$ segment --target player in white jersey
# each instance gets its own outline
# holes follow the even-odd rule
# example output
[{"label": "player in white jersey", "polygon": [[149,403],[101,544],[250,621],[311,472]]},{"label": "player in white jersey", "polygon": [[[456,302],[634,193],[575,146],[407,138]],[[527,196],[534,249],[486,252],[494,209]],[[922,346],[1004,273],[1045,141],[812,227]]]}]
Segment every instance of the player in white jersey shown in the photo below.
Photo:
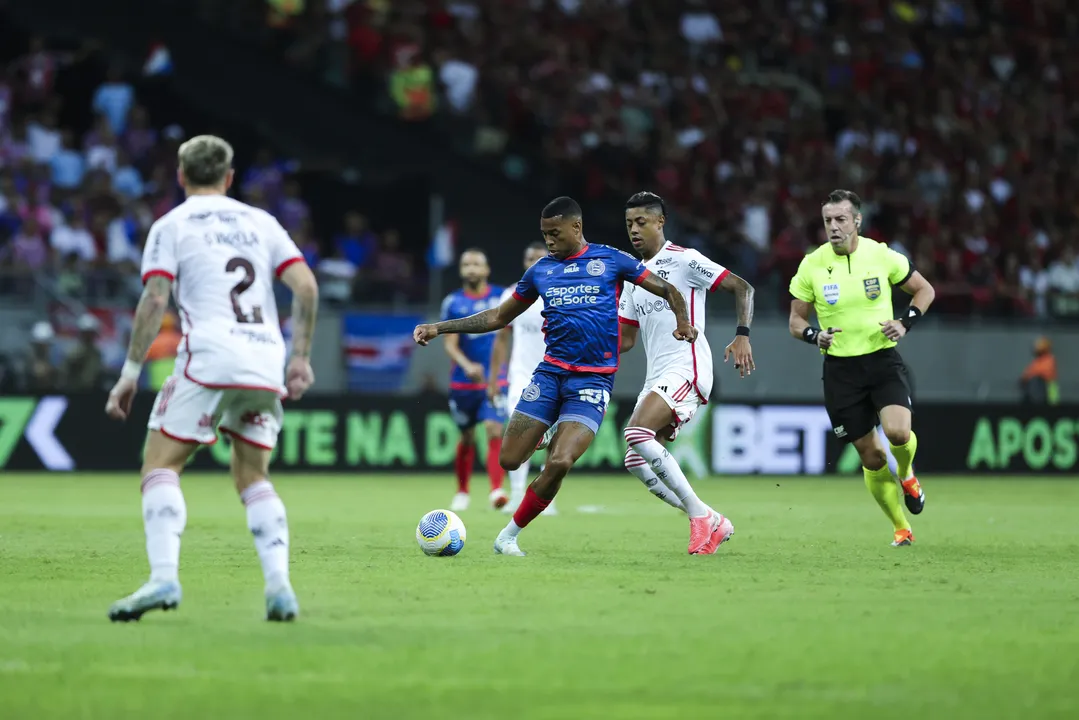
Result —
[{"label": "player in white jersey", "polygon": [[[523,392],[530,382],[536,368],[542,360],[546,349],[546,343],[544,330],[543,301],[534,303],[510,324],[498,332],[492,351],[488,384],[488,396],[493,403],[500,399],[501,391],[498,380],[498,369],[508,362],[508,391],[506,397],[506,412],[509,417],[520,400]],[[525,459],[520,467],[509,472],[511,491],[510,501],[502,508],[503,512],[513,514],[524,496],[530,469],[530,459]],[[542,242],[534,242],[526,248],[524,259],[525,271],[549,252]],[[503,292],[500,303],[513,295],[515,287],[509,287]],[[553,500],[542,514],[549,515],[557,514]]]},{"label": "player in white jersey", "polygon": [[[180,312],[183,334],[174,373],[163,385],[151,412],[142,468],[142,506],[151,577],[138,591],[114,604],[108,613],[112,621],[137,620],[150,609],[175,609],[182,599],[178,571],[181,535],[186,523],[186,508],[178,476],[197,446],[215,443],[218,429],[232,438],[231,468],[264,573],[267,620],[288,622],[298,615],[298,605],[288,577],[289,535],[285,509],[268,478],[269,461],[282,421],[281,397],[300,398],[314,380],[309,361],[318,301],[317,283],[296,245],[272,215],[226,197],[233,178],[231,145],[218,137],[198,136],[180,146],[178,179],[188,199],[152,225],[144,252],[142,274],[145,287],[137,308],[126,363],[105,407],[109,416],[122,420],[129,415],[146,352],[158,333],[171,293]],[[273,285],[276,276],[293,291],[293,347],[286,371],[286,348],[280,330]]]},{"label": "player in white jersey", "polygon": [[700,500],[674,458],[660,443],[673,439],[680,427],[690,421],[698,408],[708,402],[713,380],[713,361],[705,333],[705,296],[718,288],[735,294],[738,320],[735,340],[726,348],[725,361],[733,354],[736,367],[744,378],[754,367],[748,335],[753,312],[753,288],[747,282],[697,251],[675,245],[664,238],[665,204],[659,196],[644,191],[631,197],[626,205],[625,220],[630,241],[647,268],[681,291],[689,308],[690,321],[698,331],[697,343],[681,343],[673,339],[674,317],[664,303],[639,292],[627,284],[620,300],[619,317],[623,327],[621,353],[633,347],[639,334],[643,340],[647,359],[647,379],[624,435],[628,446],[624,465],[656,496],[687,514],[690,521],[689,554],[711,554],[734,533],[732,523]]}]

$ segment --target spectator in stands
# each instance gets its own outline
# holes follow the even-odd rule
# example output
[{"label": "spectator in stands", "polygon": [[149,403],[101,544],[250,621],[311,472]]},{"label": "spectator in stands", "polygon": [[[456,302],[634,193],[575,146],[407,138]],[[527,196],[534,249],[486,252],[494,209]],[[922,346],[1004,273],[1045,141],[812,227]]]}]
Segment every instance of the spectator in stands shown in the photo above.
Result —
[{"label": "spectator in stands", "polygon": [[97,257],[98,252],[93,237],[86,226],[85,220],[81,213],[70,210],[64,215],[64,221],[55,227],[50,236],[50,246],[56,258],[68,259],[71,255],[78,261],[88,264],[93,262]]},{"label": "spectator in stands", "polygon": [[23,363],[22,371],[21,392],[40,394],[55,392],[59,389],[59,375],[52,358],[55,333],[50,323],[46,321],[40,321],[31,328],[31,343]]},{"label": "spectator in stands", "polygon": [[100,323],[94,315],[85,312],[77,321],[78,337],[77,343],[64,360],[61,369],[61,385],[63,390],[70,392],[92,391],[100,389],[104,378],[104,365],[101,352],[97,345]]},{"label": "spectator in stands", "polygon": [[18,273],[31,273],[43,269],[47,264],[50,254],[37,218],[31,215],[25,218],[12,240],[6,247],[0,250],[0,257],[8,262]]},{"label": "spectator in stands", "polygon": [[284,189],[284,194],[278,206],[275,214],[278,220],[287,231],[292,232],[301,227],[310,218],[310,211],[306,202],[302,197],[299,182],[294,179],[290,179],[285,182]]},{"label": "spectator in stands", "polygon": [[124,81],[121,69],[115,65],[109,69],[107,79],[96,91],[93,97],[92,106],[93,110],[106,118],[113,133],[118,136],[123,135],[127,127],[130,112],[134,102],[134,89],[132,85]]},{"label": "spectator in stands", "polygon": [[86,161],[84,155],[75,147],[75,134],[69,130],[64,130],[61,134],[61,147],[51,159],[51,177],[52,185],[64,191],[72,191],[78,188],[82,181],[86,171]]},{"label": "spectator in stands", "polygon": [[343,257],[347,259],[358,269],[368,266],[371,262],[378,248],[378,240],[375,234],[369,228],[367,218],[358,212],[352,211],[344,216],[344,231],[334,239],[335,250]]},{"label": "spectator in stands", "polygon": [[1052,312],[1059,317],[1075,316],[1079,314],[1079,267],[1075,250],[1072,246],[1068,245],[1063,250],[1058,259],[1051,264],[1048,274],[1048,283]]}]

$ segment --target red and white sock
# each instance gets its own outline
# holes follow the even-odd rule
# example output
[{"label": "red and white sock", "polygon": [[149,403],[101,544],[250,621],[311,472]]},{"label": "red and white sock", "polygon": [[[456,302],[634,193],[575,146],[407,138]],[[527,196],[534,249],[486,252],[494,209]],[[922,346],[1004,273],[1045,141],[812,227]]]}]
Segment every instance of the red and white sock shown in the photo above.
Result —
[{"label": "red and white sock", "polygon": [[177,581],[180,550],[180,539],[186,525],[187,514],[178,474],[169,469],[155,469],[146,474],[141,483],[142,499],[142,508],[146,538],[146,548],[151,571],[151,581]]},{"label": "red and white sock", "polygon": [[682,503],[689,517],[693,519],[710,515],[710,509],[697,496],[674,457],[655,438],[655,432],[649,429],[640,427],[627,427],[625,431],[625,440],[629,446],[648,462],[658,479],[670,489]]},{"label": "red and white sock", "polygon": [[641,481],[652,494],[671,506],[685,512],[685,507],[679,498],[660,480],[647,461],[633,449],[628,448],[623,462],[627,470]]},{"label": "red and white sock", "polygon": [[487,457],[486,465],[492,492],[502,488],[504,479],[505,472],[500,464],[500,455],[502,447],[502,437],[488,438]]},{"label": "red and white sock", "polygon": [[531,487],[528,487],[522,500],[514,514],[513,518],[501,533],[514,537],[519,534],[521,530],[537,517],[549,506],[553,499],[549,500],[540,498]]},{"label": "red and white sock", "polygon": [[455,467],[458,489],[458,493],[468,494],[471,474],[475,459],[475,445],[459,442],[457,447],[455,461]]},{"label": "red and white sock", "polygon": [[261,480],[252,484],[241,493],[241,499],[247,510],[247,521],[263,570],[267,588],[276,588],[289,582],[289,532],[285,507],[269,480]]}]

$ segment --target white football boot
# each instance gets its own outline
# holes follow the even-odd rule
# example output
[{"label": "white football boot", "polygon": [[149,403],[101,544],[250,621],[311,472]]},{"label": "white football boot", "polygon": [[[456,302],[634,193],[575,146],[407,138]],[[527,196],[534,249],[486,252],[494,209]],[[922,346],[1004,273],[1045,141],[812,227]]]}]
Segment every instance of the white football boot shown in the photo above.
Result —
[{"label": "white football boot", "polygon": [[470,503],[470,494],[458,492],[454,495],[449,508],[452,512],[460,512],[468,510]]},{"label": "white football boot", "polygon": [[138,621],[142,615],[151,610],[159,609],[165,611],[177,609],[182,597],[182,590],[180,584],[175,581],[157,581],[151,580],[130,595],[114,603],[109,610],[109,619],[114,622],[121,622]]},{"label": "white football boot", "polygon": [[517,538],[518,537],[502,533],[501,532],[494,542],[494,552],[497,554],[512,556],[526,556],[526,553],[519,548]]},{"label": "white football boot", "polygon": [[266,606],[266,620],[273,622],[289,622],[295,620],[299,613],[298,602],[295,593],[289,584],[285,583],[272,590],[268,588],[265,594]]}]

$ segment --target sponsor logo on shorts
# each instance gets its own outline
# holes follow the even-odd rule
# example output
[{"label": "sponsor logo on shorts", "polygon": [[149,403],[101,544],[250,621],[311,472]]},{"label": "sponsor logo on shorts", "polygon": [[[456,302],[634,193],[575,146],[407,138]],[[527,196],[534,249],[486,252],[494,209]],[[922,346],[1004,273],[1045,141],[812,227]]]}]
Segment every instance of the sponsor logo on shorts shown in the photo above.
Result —
[{"label": "sponsor logo on shorts", "polygon": [[524,390],[521,396],[523,400],[530,402],[536,401],[541,396],[541,391],[537,383],[531,382]]},{"label": "sponsor logo on shorts", "polygon": [[599,276],[604,273],[606,268],[604,263],[599,259],[590,261],[586,267],[587,273],[592,276]]},{"label": "sponsor logo on shorts", "polygon": [[880,278],[865,278],[863,282],[866,297],[870,300],[875,300],[880,297],[881,293]]},{"label": "sponsor logo on shorts", "polygon": [[840,288],[838,284],[834,283],[830,283],[823,286],[823,295],[827,303],[831,305],[835,305],[838,302],[840,294]]},{"label": "sponsor logo on shorts", "polygon": [[250,425],[258,427],[265,427],[269,417],[258,411],[247,411],[241,415],[241,424]]},{"label": "sponsor logo on shorts", "polygon": [[845,426],[841,425],[834,428],[833,431],[837,438],[842,438],[847,436],[847,431],[845,430]]}]

